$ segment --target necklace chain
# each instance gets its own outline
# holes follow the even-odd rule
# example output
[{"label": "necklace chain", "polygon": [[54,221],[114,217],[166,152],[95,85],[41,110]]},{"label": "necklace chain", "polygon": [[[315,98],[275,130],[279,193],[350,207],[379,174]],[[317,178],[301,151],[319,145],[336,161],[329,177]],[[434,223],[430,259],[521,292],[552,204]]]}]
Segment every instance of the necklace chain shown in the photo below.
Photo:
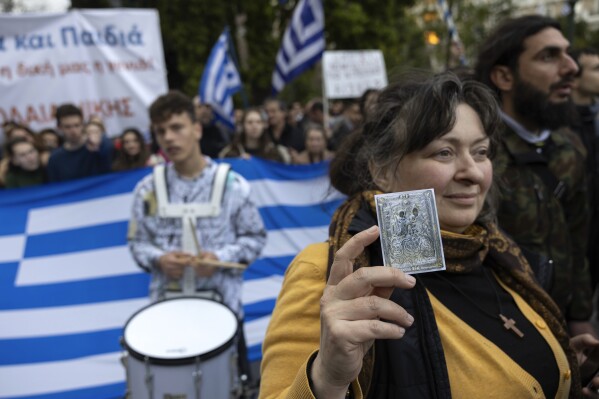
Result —
[{"label": "necklace chain", "polygon": [[483,266],[482,272],[493,290],[498,307],[499,313],[495,315],[485,309],[473,300],[460,288],[445,277],[438,273],[431,274],[451,285],[450,286],[460,294],[469,302],[481,311],[481,312],[494,319],[499,319],[503,324],[506,329],[511,330],[521,338],[525,335],[515,326],[515,322],[513,319],[509,318],[504,315],[499,296],[499,294],[493,282]]}]

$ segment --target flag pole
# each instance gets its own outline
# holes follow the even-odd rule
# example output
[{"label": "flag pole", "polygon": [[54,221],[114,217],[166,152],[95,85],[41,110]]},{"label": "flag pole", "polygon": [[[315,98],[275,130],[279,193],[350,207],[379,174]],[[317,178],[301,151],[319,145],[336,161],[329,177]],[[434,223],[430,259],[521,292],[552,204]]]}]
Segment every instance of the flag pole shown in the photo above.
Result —
[{"label": "flag pole", "polygon": [[[227,34],[228,46],[230,55],[232,60],[236,67],[238,71],[241,71],[234,45],[230,32],[228,24],[225,28]],[[244,109],[247,109],[249,107],[249,103],[247,93],[245,89],[245,85],[241,81],[241,91],[240,89]]]},{"label": "flag pole", "polygon": [[322,102],[323,106],[323,127],[325,131],[327,137],[330,141],[332,135],[329,129],[330,128],[329,123],[329,107],[326,89],[325,76],[325,69],[324,62],[326,54],[326,51],[325,51],[322,58],[321,65],[321,74],[322,88],[323,98]]}]

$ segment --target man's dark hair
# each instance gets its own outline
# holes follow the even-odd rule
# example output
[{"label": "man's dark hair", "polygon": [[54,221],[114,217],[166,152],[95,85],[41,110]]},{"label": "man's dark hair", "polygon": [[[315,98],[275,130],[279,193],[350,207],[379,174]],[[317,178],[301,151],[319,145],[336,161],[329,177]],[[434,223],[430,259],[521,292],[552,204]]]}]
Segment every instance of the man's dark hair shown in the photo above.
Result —
[{"label": "man's dark hair", "polygon": [[288,107],[286,103],[282,100],[274,98],[267,98],[264,102],[264,106],[265,106],[269,103],[276,103],[281,111],[285,113],[288,111]]},{"label": "man's dark hair", "polygon": [[358,105],[359,107],[359,101],[356,99],[351,98],[347,98],[342,100],[343,106],[343,111],[341,112],[345,112],[355,105]]},{"label": "man's dark hair", "polygon": [[595,49],[590,47],[584,47],[586,48],[576,49],[569,51],[569,54],[574,60],[577,64],[579,68],[579,70],[577,74],[576,75],[577,77],[581,75],[583,70],[583,66],[580,63],[580,59],[583,55],[598,56],[599,56],[599,52]]},{"label": "man's dark hair", "polygon": [[73,116],[79,116],[83,120],[83,114],[80,108],[70,103],[60,105],[56,109],[55,116],[57,125],[61,125],[60,124],[61,119],[66,117]]},{"label": "man's dark hair", "polygon": [[316,101],[311,105],[310,110],[311,112],[315,112],[318,111],[322,112],[324,111],[324,107],[322,101]]},{"label": "man's dark hair", "polygon": [[196,120],[193,102],[191,98],[179,91],[173,90],[157,98],[150,106],[149,111],[150,119],[152,123],[161,123],[169,119],[172,115],[176,114],[187,113],[193,123]]},{"label": "man's dark hair", "polygon": [[26,143],[31,144],[35,149],[39,151],[39,149],[35,143],[33,143],[28,139],[24,137],[14,137],[16,138],[12,138],[5,143],[4,148],[5,152],[9,158],[10,158],[14,157],[14,148],[17,144]]},{"label": "man's dark hair", "polygon": [[59,147],[63,145],[64,139],[60,133],[55,129],[51,128],[44,128],[38,132],[38,136],[41,138],[49,133],[57,138],[58,145]]},{"label": "man's dark hair", "polygon": [[497,65],[507,66],[512,71],[517,71],[519,57],[524,50],[524,40],[547,28],[554,28],[561,31],[561,26],[557,21],[551,18],[538,15],[529,15],[521,17],[506,20],[497,27],[493,31],[482,44],[479,50],[475,70],[475,79],[493,89],[498,96],[500,95],[499,91],[492,81],[490,77],[492,69]]}]

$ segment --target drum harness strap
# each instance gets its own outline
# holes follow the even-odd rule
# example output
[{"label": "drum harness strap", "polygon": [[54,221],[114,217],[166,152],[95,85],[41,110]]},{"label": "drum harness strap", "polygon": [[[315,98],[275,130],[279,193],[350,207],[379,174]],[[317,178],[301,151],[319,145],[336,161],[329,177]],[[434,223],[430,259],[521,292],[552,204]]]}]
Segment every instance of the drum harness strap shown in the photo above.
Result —
[{"label": "drum harness strap", "polygon": [[[165,165],[158,165],[154,167],[153,173],[157,202],[157,213],[160,218],[180,218],[182,222],[182,251],[199,255],[199,250],[196,240],[197,217],[215,217],[221,214],[222,208],[222,201],[226,187],[226,182],[231,166],[225,163],[219,163],[213,181],[210,201],[202,203],[170,203],[169,199]],[[192,267],[186,267],[182,279],[182,292],[184,296],[193,296],[196,291],[196,281],[195,272]],[[199,357],[196,357],[196,370],[193,375],[196,394],[196,398],[200,399],[200,387],[202,379],[201,362]],[[232,383],[232,392],[241,388]]]},{"label": "drum harness strap", "polygon": [[[228,163],[219,163],[213,182],[210,201],[203,203],[169,203],[168,189],[166,175],[166,169],[164,165],[158,165],[154,167],[153,173],[157,202],[157,213],[159,217],[166,218],[180,218],[182,221],[182,251],[189,253],[199,255],[195,239],[196,236],[197,218],[202,217],[215,217],[221,214],[222,208],[222,200],[226,186],[226,180],[231,167]],[[194,294],[196,290],[196,281],[195,272],[192,267],[186,267],[182,279],[182,291],[184,296],[190,296]]]}]

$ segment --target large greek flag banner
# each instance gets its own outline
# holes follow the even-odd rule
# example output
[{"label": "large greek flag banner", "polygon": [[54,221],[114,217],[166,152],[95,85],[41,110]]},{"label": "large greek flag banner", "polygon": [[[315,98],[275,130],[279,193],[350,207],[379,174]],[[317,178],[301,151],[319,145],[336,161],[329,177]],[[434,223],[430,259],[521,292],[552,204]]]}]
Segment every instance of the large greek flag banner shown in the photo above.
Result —
[{"label": "large greek flag banner", "polygon": [[241,77],[231,55],[229,47],[231,42],[230,35],[227,27],[219,37],[211,52],[202,75],[199,88],[199,96],[201,101],[212,106],[214,113],[216,119],[233,129],[234,127],[234,120],[233,116],[234,108],[232,96],[242,89]]},{"label": "large greek flag banner", "polygon": [[272,95],[276,94],[282,90],[284,86],[310,67],[320,59],[325,48],[324,29],[324,12],[321,0],[300,0],[295,9],[289,26],[285,32],[282,43],[276,58],[276,63],[272,78]]},{"label": "large greek flag banner", "polygon": [[[125,391],[125,371],[119,360],[122,350],[119,342],[125,323],[134,312],[148,303],[148,276],[135,265],[126,245],[126,234],[134,185],[151,170],[142,170],[112,174],[82,180],[27,189],[5,191],[0,194],[0,398],[55,399],[97,399],[122,397]],[[268,230],[268,242],[260,257],[244,274],[243,301],[246,315],[245,330],[252,362],[261,359],[261,344],[286,268],[296,253],[309,243],[326,240],[328,221],[341,200],[339,193],[330,189],[326,164],[307,166],[289,166],[254,159],[250,160],[229,160],[233,167],[251,183],[253,196]]]}]

